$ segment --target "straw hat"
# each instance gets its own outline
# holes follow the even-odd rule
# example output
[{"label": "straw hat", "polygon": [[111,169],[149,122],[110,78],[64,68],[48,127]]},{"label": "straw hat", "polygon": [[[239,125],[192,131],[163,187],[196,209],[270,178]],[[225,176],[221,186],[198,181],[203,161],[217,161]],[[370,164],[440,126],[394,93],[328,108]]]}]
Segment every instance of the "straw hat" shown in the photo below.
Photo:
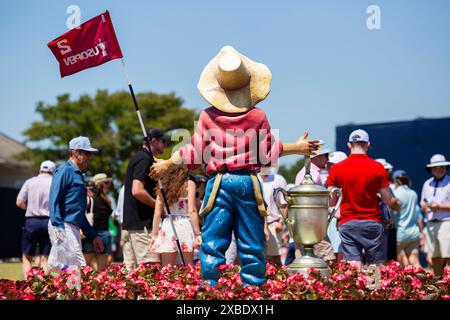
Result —
[{"label": "straw hat", "polygon": [[97,173],[92,179],[93,183],[96,185],[97,185],[103,182],[111,182],[112,180],[113,179],[109,177],[104,173]]},{"label": "straw hat", "polygon": [[272,75],[268,67],[261,63],[256,62],[241,54],[231,46],[225,46],[220,51],[205,67],[202,72],[197,87],[204,99],[221,111],[229,113],[238,113],[247,111],[266,98],[270,91],[270,86]]}]

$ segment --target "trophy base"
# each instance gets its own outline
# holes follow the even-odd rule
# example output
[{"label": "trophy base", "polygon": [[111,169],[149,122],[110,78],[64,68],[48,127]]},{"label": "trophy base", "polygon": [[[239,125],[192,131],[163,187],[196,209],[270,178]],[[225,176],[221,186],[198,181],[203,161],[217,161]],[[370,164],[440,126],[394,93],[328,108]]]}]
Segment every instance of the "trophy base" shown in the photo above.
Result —
[{"label": "trophy base", "polygon": [[306,256],[302,256],[295,259],[292,263],[287,266],[289,274],[300,273],[306,278],[308,277],[308,269],[314,268],[316,270],[324,277],[330,277],[331,273],[329,268],[327,264],[321,259],[316,257]]}]

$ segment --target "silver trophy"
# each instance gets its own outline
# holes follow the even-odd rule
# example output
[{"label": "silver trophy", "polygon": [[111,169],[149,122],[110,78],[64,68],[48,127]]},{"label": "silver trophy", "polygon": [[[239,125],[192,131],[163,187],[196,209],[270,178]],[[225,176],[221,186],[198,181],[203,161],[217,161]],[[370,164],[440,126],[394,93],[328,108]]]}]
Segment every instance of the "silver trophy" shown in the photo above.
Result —
[{"label": "silver trophy", "polygon": [[[305,163],[305,175],[304,179],[299,186],[296,186],[287,191],[282,188],[276,188],[273,193],[274,200],[286,223],[290,234],[296,244],[304,246],[304,254],[300,257],[296,258],[288,267],[289,273],[300,273],[306,276],[308,269],[313,268],[317,270],[324,276],[330,276],[330,269],[323,259],[316,257],[312,247],[323,240],[326,234],[329,223],[334,216],[339,207],[342,200],[342,191],[338,188],[334,188],[330,190],[315,184],[311,176],[310,171],[311,159],[307,157]],[[336,206],[329,212],[329,203],[334,193],[338,195]],[[281,192],[288,206],[281,204],[277,194]]]}]

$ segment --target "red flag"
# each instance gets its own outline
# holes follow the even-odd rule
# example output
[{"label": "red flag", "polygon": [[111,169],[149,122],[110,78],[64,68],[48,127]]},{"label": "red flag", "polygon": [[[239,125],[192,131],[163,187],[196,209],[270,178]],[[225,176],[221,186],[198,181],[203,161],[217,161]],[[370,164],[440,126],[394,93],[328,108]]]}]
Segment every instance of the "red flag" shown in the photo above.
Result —
[{"label": "red flag", "polygon": [[71,30],[48,43],[48,46],[54,54],[60,65],[61,77],[67,76],[88,68],[94,67],[114,59],[122,58],[123,57],[108,11],[107,11],[79,25],[81,26]]}]

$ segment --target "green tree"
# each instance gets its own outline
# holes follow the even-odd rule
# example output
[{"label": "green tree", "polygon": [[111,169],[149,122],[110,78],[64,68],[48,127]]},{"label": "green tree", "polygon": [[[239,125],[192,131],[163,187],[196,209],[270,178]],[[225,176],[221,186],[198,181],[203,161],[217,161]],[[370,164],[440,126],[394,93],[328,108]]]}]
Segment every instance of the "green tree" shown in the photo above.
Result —
[{"label": "green tree", "polygon": [[291,183],[295,183],[295,178],[297,174],[304,165],[305,159],[303,158],[290,166],[280,165],[278,173],[283,176],[288,184]]},{"label": "green tree", "polygon": [[[46,159],[51,159],[55,161],[68,159],[68,142],[74,137],[81,135],[89,137],[93,146],[100,150],[99,154],[93,157],[87,170],[93,174],[100,172],[105,172],[122,182],[130,157],[141,147],[143,135],[130,94],[126,91],[121,91],[110,94],[105,90],[98,90],[94,97],[83,95],[76,100],[71,100],[69,94],[58,95],[56,104],[51,105],[37,102],[36,110],[41,116],[43,120],[33,122],[30,128],[24,131],[26,138],[26,143],[37,142],[37,147],[29,148],[22,156],[33,161],[37,164]],[[143,92],[136,96],[146,128],[158,127],[166,131],[177,128],[183,128],[192,131],[194,123],[198,115],[194,110],[182,107],[183,101],[173,93],[165,94],[158,94],[151,92]],[[169,157],[171,148],[167,148],[162,158]]]}]

